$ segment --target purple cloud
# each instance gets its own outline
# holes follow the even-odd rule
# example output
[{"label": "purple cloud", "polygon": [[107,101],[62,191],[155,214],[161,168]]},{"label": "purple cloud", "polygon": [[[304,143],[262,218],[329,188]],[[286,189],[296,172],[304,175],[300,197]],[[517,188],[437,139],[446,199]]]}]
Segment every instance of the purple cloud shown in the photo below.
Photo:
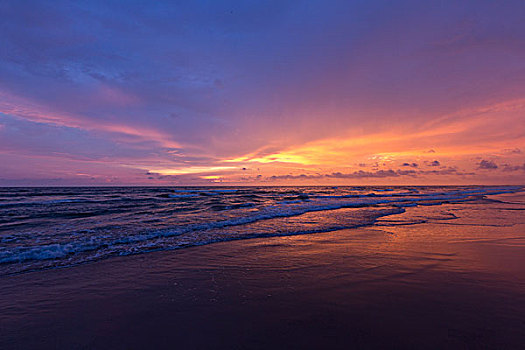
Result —
[{"label": "purple cloud", "polygon": [[498,168],[498,165],[494,162],[490,160],[481,160],[479,164],[478,169],[480,169],[493,170]]},{"label": "purple cloud", "polygon": [[513,172],[522,170],[525,171],[525,163],[522,165],[510,165],[506,164],[504,165],[502,170],[505,172]]}]

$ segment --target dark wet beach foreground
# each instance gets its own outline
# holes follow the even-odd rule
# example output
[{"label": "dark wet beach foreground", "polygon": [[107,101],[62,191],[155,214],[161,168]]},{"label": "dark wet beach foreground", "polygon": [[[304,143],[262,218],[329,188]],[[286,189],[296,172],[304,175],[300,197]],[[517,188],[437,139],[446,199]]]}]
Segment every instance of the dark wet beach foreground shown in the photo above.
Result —
[{"label": "dark wet beach foreground", "polygon": [[74,267],[46,270],[0,277],[0,348],[5,349],[54,348],[68,349],[163,348],[199,349],[236,348],[445,349],[520,349],[525,342],[525,245],[524,196],[519,193],[490,196],[491,202],[477,201],[408,208],[405,213],[380,218],[374,226],[313,234],[231,241],[177,250],[111,258]]}]

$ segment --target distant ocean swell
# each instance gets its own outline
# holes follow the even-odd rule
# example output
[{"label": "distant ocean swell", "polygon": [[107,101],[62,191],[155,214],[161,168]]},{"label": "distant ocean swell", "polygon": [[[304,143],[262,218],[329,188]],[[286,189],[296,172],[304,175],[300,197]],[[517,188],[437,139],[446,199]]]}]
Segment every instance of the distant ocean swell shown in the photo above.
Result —
[{"label": "distant ocean swell", "polygon": [[416,187],[405,187],[264,187],[216,188],[205,187],[175,188],[0,188],[0,275],[57,267],[69,266],[119,255],[126,255],[187,247],[237,239],[318,233],[370,225],[374,225],[378,218],[404,212],[405,208],[422,205],[437,205],[481,200],[487,195],[522,191],[522,187]]}]

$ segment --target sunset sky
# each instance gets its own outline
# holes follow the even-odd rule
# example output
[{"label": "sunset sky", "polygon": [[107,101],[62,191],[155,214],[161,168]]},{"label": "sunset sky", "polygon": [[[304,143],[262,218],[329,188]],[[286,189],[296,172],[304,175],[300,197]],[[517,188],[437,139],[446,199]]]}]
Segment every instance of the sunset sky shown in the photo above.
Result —
[{"label": "sunset sky", "polygon": [[525,184],[525,1],[207,1],[161,2],[127,1],[0,1],[0,185],[184,185],[379,184]]}]

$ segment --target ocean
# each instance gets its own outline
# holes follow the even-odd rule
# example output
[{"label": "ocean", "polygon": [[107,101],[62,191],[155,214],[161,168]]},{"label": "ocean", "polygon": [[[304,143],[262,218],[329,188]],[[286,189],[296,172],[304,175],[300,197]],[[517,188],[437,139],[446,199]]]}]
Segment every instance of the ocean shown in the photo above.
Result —
[{"label": "ocean", "polygon": [[[45,188],[0,188],[0,276],[60,267],[68,267],[118,256],[125,256],[163,250],[172,250],[233,240],[318,233],[368,226],[389,226],[418,224],[433,220],[453,220],[457,218],[452,211],[442,212],[438,218],[421,215],[406,216],[403,220],[393,220],[388,218],[424,206],[439,206],[446,203],[460,206],[464,203],[493,204],[495,200],[486,196],[498,194],[520,192],[523,188],[516,186],[410,186],[364,187],[341,186],[337,187],[67,187]],[[514,210],[517,203],[500,202]]]}]

